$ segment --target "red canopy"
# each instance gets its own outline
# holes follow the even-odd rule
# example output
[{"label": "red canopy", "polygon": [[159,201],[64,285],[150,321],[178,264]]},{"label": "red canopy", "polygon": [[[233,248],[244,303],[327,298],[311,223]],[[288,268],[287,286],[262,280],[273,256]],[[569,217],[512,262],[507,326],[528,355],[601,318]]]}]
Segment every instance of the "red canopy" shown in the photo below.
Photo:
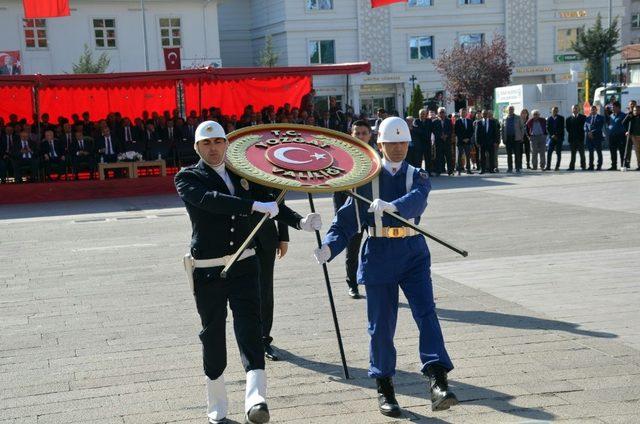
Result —
[{"label": "red canopy", "polygon": [[270,104],[279,107],[287,103],[298,105],[301,99],[311,88],[313,75],[350,74],[370,71],[370,64],[365,62],[335,65],[325,65],[300,67],[252,68],[208,68],[193,70],[142,72],[128,73],[0,76],[0,99],[11,99],[11,102],[0,102],[0,117],[6,118],[11,113],[30,119],[35,106],[31,92],[37,92],[39,114],[48,113],[53,121],[60,116],[70,117],[74,113],[80,114],[88,110],[94,118],[101,118],[112,112],[120,111],[124,116],[140,116],[142,111],[157,112],[176,109],[177,103],[177,87],[179,82],[183,83],[186,110],[215,106],[221,108],[223,113],[241,115],[246,104],[251,104],[257,109]]}]

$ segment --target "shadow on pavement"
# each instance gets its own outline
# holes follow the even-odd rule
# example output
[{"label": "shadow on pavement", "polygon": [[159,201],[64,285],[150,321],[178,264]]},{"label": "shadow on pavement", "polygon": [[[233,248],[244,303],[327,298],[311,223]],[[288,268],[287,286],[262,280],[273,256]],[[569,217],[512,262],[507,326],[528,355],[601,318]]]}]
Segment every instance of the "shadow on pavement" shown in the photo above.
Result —
[{"label": "shadow on pavement", "polygon": [[[528,419],[552,421],[554,415],[537,408],[526,408],[509,403],[515,397],[498,391],[450,380],[450,386],[457,396],[461,403],[454,408],[463,408],[467,405],[482,405],[507,414]],[[371,404],[372,410],[377,407],[375,380],[368,377],[366,369],[349,367],[350,379],[346,381],[343,377],[343,368],[339,365],[316,361],[298,356],[291,352],[278,348],[281,355],[281,360],[287,361],[302,368],[331,376],[331,381],[371,390]],[[422,415],[412,411],[403,411],[404,417],[413,421],[417,418],[424,422],[435,423],[448,423],[448,421],[432,416],[438,412],[430,412],[427,381],[420,373],[409,373],[398,369],[394,379],[396,394],[423,399],[426,404],[426,415]]]},{"label": "shadow on pavement", "polygon": [[[532,317],[528,316],[507,314],[502,313],[477,310],[458,310],[437,308],[437,312],[439,319],[445,321],[470,323],[482,325],[515,328],[529,330],[552,330],[565,332],[584,336],[602,338],[617,338],[618,335],[611,333],[586,330],[580,329],[578,324],[562,321]],[[401,307],[409,308],[408,304],[402,302]]]}]

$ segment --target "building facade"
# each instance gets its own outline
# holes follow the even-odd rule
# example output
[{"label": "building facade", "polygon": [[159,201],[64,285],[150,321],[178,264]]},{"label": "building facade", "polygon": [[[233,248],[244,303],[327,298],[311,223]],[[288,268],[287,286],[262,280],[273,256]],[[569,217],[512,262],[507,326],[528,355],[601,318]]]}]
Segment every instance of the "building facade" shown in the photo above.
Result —
[{"label": "building facade", "polygon": [[[372,9],[369,0],[223,0],[219,7],[221,55],[224,66],[256,66],[266,37],[271,36],[274,49],[278,55],[278,65],[304,65],[364,61],[372,62],[372,73],[367,75],[314,78],[314,84],[320,102],[328,102],[328,96],[335,96],[341,103],[350,105],[357,111],[371,112],[380,107],[402,112],[409,103],[413,84],[420,84],[426,98],[438,102],[444,89],[442,79],[434,67],[434,61],[443,49],[449,49],[456,43],[473,44],[491,40],[495,33],[506,37],[509,54],[515,63],[512,79],[513,84],[557,82],[579,79],[584,65],[571,50],[571,45],[581,28],[592,26],[599,13],[607,23],[610,2],[598,0],[409,0],[405,3]],[[612,15],[625,19],[625,0],[611,0]],[[614,66],[620,61],[614,57]]]},{"label": "building facade", "polygon": [[[86,44],[94,53],[95,57],[105,52],[111,61],[106,72],[124,72],[165,69],[163,47],[180,47],[183,68],[207,65],[221,66],[217,10],[218,0],[198,1],[180,0],[178,9],[176,1],[162,0],[145,1],[144,26],[141,1],[119,1],[70,0],[71,16],[46,19],[25,19],[21,0],[10,1],[0,0],[0,52],[18,52],[22,73],[32,74],[36,73],[49,74],[71,73],[73,64],[77,62]],[[145,54],[145,36],[147,49]]]}]

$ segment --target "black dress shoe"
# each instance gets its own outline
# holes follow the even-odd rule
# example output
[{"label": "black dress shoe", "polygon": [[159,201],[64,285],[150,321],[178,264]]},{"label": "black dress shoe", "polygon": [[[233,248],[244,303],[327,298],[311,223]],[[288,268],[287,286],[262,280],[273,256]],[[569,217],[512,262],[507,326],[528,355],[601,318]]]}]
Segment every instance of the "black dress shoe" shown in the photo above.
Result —
[{"label": "black dress shoe", "polygon": [[270,416],[268,408],[266,403],[260,403],[255,405],[247,412],[246,417],[246,423],[251,424],[261,424],[269,422]]},{"label": "black dress shoe", "polygon": [[353,299],[360,299],[360,296],[359,291],[357,287],[350,287],[348,290],[348,295]]},{"label": "black dress shoe", "polygon": [[429,365],[425,374],[429,381],[432,407],[432,411],[439,411],[446,410],[455,405],[458,404],[458,400],[455,394],[448,389],[447,372],[442,366],[436,365]]},{"label": "black dress shoe", "polygon": [[385,378],[378,378],[376,379],[378,395],[379,410],[382,415],[393,417],[398,417],[401,415],[401,411],[396,399],[392,378],[390,376]]},{"label": "black dress shoe", "polygon": [[265,358],[266,358],[272,361],[278,361],[279,359],[277,353],[273,347],[269,344],[268,344],[264,346],[265,354]]}]

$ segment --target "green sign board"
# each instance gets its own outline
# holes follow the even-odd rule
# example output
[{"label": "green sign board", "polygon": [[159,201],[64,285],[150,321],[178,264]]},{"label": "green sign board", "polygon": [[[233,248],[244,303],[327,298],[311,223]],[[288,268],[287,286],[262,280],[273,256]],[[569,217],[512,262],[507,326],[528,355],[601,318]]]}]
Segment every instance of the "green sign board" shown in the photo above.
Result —
[{"label": "green sign board", "polygon": [[561,55],[555,55],[555,62],[562,62],[579,61],[580,59],[577,54],[563,54]]}]

